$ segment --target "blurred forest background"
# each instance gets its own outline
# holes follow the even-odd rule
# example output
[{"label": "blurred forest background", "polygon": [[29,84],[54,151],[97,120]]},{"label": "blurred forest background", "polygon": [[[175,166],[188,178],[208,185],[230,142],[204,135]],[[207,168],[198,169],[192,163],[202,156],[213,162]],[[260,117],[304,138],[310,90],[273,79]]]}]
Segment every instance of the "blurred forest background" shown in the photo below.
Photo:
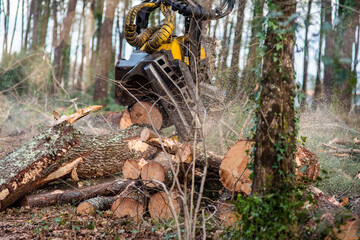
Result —
[{"label": "blurred forest background", "polygon": [[[16,1],[0,0],[0,40],[1,44],[0,55],[1,59],[0,70],[0,94],[20,98],[25,95],[36,96],[43,99],[55,94],[67,94],[73,98],[82,95],[82,99],[88,99],[88,104],[92,101],[106,103],[110,110],[113,103],[113,84],[107,79],[114,79],[114,65],[117,59],[128,58],[132,50],[124,38],[124,19],[129,9],[140,2],[128,0],[20,0]],[[307,98],[300,101],[302,105],[315,107],[318,103],[327,104],[344,113],[356,110],[358,92],[359,24],[359,2],[354,0],[310,0],[298,2],[296,21],[296,44],[294,49],[296,78]],[[264,0],[244,0],[237,1],[234,11],[225,18],[207,23],[204,32],[203,43],[207,51],[213,75],[214,84],[222,88],[230,100],[241,92],[246,92],[249,96],[257,90],[257,83],[261,74],[261,66],[266,27],[264,18],[267,14],[267,8]],[[176,34],[181,35],[184,28],[182,16],[177,14]],[[209,9],[221,3],[213,0],[203,0],[201,4]],[[151,25],[159,25],[161,15],[158,10],[151,18]]]}]

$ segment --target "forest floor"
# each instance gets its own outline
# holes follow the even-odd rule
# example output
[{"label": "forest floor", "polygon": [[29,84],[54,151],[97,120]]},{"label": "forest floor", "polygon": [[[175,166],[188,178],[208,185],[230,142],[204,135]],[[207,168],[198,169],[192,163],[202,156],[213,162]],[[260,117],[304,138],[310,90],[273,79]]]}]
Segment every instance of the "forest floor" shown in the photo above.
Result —
[{"label": "forest floor", "polygon": [[[0,239],[76,239],[174,239],[174,222],[158,222],[145,216],[140,225],[126,219],[115,219],[109,211],[98,211],[93,215],[81,216],[76,213],[76,206],[68,205],[39,208],[12,207],[0,213]],[[306,147],[316,153],[319,159],[321,168],[321,181],[317,181],[315,185],[327,194],[334,197],[341,202],[346,198],[350,200],[346,206],[351,212],[360,216],[360,154],[330,152],[329,145],[344,149],[356,149],[360,147],[357,142],[360,137],[360,115],[353,114],[345,118],[329,113],[321,111],[306,111],[300,115],[300,127],[299,138]],[[30,103],[22,106],[18,105],[7,111],[6,119],[0,119],[0,159],[13,150],[17,148],[39,133],[45,130],[47,126],[51,124],[51,111],[46,112],[36,109],[36,105]],[[75,124],[76,128],[88,134],[106,134],[117,130],[115,125],[107,121],[99,114],[95,114]],[[223,148],[217,151],[221,154],[234,141],[236,131],[241,131],[246,123],[246,130],[251,128],[252,121],[245,122],[246,114],[252,114],[251,110],[242,111],[242,116],[237,116],[238,108],[234,108],[231,117],[227,123],[232,126],[223,127],[233,133],[225,133]],[[52,189],[59,187],[71,187],[74,183],[69,180],[61,180],[44,187]],[[221,226],[213,226],[207,235],[208,239],[217,239],[223,230]],[[335,138],[350,143],[346,145],[331,145]],[[67,114],[71,109],[62,107],[54,109],[63,114]],[[211,139],[209,148],[215,149],[220,145]],[[211,133],[208,138],[214,138],[217,133]],[[241,119],[240,123],[233,120],[235,118]],[[244,136],[249,135],[249,131]]]}]

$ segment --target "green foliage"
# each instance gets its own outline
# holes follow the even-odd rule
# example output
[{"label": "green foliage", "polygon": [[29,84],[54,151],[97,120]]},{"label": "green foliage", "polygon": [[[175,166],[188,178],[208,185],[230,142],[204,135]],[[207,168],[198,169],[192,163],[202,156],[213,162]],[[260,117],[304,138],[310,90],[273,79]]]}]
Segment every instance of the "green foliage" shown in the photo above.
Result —
[{"label": "green foliage", "polygon": [[[307,218],[307,211],[302,209],[305,202],[303,198],[303,190],[300,188],[294,188],[287,186],[285,187],[265,196],[260,196],[254,195],[249,197],[245,197],[241,195],[238,196],[238,200],[234,203],[237,211],[240,217],[236,226],[229,230],[226,236],[236,239],[265,239],[269,240],[274,239],[298,239],[300,232],[299,224],[304,223]],[[308,201],[313,202],[313,200],[309,194]]]},{"label": "green foliage", "polygon": [[27,82],[22,80],[26,77],[25,76],[22,66],[21,65],[17,65],[13,68],[9,68],[1,67],[5,65],[1,63],[0,68],[0,91],[8,90],[9,89],[13,88],[13,90],[17,90],[18,93],[21,94],[25,92],[28,86]]}]

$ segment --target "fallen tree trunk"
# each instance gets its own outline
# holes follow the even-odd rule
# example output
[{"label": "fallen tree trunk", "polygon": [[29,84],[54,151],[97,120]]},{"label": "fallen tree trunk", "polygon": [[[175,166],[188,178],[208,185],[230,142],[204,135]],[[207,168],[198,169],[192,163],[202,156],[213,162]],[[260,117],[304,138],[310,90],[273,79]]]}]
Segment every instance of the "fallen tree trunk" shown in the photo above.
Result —
[{"label": "fallen tree trunk", "polygon": [[143,127],[134,125],[116,134],[111,134],[99,136],[80,134],[75,136],[78,141],[80,143],[65,155],[64,154],[65,161],[79,155],[87,154],[82,163],[77,166],[77,175],[82,179],[104,176],[110,176],[117,172],[121,172],[123,166],[126,160],[131,159],[147,158],[158,150],[142,142],[139,137]]},{"label": "fallen tree trunk", "polygon": [[143,127],[139,126],[133,126],[117,134],[112,134],[100,136],[85,135],[75,129],[68,122],[63,122],[48,129],[48,130],[34,138],[29,142],[0,160],[0,210],[2,210],[33,190],[50,181],[64,176],[72,172],[72,177],[89,178],[100,176],[109,176],[116,172],[120,172],[125,161],[129,159],[145,157],[151,155],[158,150],[144,143],[140,139],[140,133]]},{"label": "fallen tree trunk", "polygon": [[82,161],[87,152],[83,152],[70,158],[61,158],[65,155],[78,144],[78,140],[74,136],[79,133],[67,122],[63,122],[51,128],[34,138],[29,142],[0,160],[0,210],[4,209],[26,194],[39,187],[45,183],[69,173],[75,165]]},{"label": "fallen tree trunk", "polygon": [[98,185],[69,190],[65,191],[57,190],[50,192],[40,194],[32,195],[25,196],[22,202],[22,206],[37,207],[41,207],[53,205],[58,204],[63,204],[70,203],[75,204],[88,198],[93,198],[97,196],[103,196],[116,195],[127,187],[127,186],[134,181],[120,179],[103,183]]}]

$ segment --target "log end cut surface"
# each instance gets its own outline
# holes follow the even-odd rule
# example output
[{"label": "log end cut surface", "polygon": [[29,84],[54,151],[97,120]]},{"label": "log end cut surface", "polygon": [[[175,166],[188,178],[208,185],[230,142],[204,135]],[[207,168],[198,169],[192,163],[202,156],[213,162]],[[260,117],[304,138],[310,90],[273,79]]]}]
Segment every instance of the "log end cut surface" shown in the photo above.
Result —
[{"label": "log end cut surface", "polygon": [[[152,122],[154,126],[158,131],[161,128],[162,124],[162,116],[160,112],[155,105],[152,104],[147,102],[138,102],[131,108],[130,115],[132,123],[145,124],[153,125],[150,123]],[[151,120],[151,122],[149,118],[148,113],[149,113]]]},{"label": "log end cut surface", "polygon": [[316,180],[319,174],[320,168],[319,161],[316,155],[312,152],[304,147],[299,146],[297,147],[296,158],[296,162],[297,166],[296,173],[297,177],[299,180],[303,178],[310,180]]},{"label": "log end cut surface", "polygon": [[[151,197],[148,207],[149,211],[149,212],[152,218],[159,219],[159,218],[165,220],[174,218],[171,208],[169,198],[164,192],[160,192],[155,194]],[[180,206],[179,202],[172,197],[170,197],[172,203],[174,207],[175,213],[178,215],[180,212]]]},{"label": "log end cut surface", "polygon": [[144,212],[144,206],[140,202],[135,199],[131,198],[123,197],[122,198],[118,198],[111,206],[111,210],[116,217],[121,218],[125,217],[129,217],[137,221],[139,221],[142,216]]},{"label": "log end cut surface", "polygon": [[140,176],[141,169],[138,162],[134,159],[130,159],[126,161],[122,169],[123,174],[126,179],[138,179]]},{"label": "log end cut surface", "polygon": [[220,173],[220,180],[225,188],[232,192],[241,192],[247,195],[251,192],[251,180],[249,179],[250,171],[247,167],[247,165],[250,161],[250,157],[247,150],[251,149],[254,143],[251,143],[246,140],[240,140],[233,145],[229,150],[225,156],[220,166],[219,175]]},{"label": "log end cut surface", "polygon": [[95,212],[95,208],[91,203],[87,202],[82,202],[82,204],[81,202],[77,208],[77,213],[80,214],[85,215],[89,214],[93,214]]},{"label": "log end cut surface", "polygon": [[152,182],[152,180],[156,180],[160,182],[165,182],[166,178],[166,171],[165,171],[163,166],[160,164],[156,162],[148,162],[141,170],[141,178],[146,186],[151,187],[155,187],[159,186],[159,184],[154,182]]}]

